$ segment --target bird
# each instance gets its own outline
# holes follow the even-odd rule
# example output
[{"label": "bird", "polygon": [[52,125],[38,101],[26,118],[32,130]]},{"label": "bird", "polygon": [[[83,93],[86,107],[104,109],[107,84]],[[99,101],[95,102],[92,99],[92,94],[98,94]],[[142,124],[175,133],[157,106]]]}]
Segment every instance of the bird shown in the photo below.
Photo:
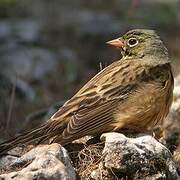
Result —
[{"label": "bird", "polygon": [[63,146],[68,144],[75,140],[87,135],[96,136],[106,132],[117,132],[124,133],[128,132],[147,133],[152,131],[154,127],[161,126],[163,122],[168,114],[173,98],[173,93],[174,81],[170,58],[167,49],[156,31],[148,29],[132,29],[121,36],[115,39],[108,41],[107,44],[119,50],[121,57],[113,62],[98,73],[81,88],[74,96],[64,103],[64,104],[47,122],[33,130],[24,133],[12,139],[0,144],[0,154],[2,154],[17,146],[23,145],[35,141],[39,143],[49,140],[49,143],[59,143]]}]

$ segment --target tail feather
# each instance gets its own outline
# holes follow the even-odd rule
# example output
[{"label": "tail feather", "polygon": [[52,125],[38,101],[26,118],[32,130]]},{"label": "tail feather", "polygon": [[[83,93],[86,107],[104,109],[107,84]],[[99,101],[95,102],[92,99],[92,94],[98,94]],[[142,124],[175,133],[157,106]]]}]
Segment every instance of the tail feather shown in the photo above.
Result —
[{"label": "tail feather", "polygon": [[38,142],[35,144],[39,144],[40,142],[44,142],[44,141],[53,137],[57,135],[62,133],[65,127],[66,127],[65,124],[61,123],[57,125],[55,122],[49,122],[45,124],[34,130],[23,133],[23,134],[9,140],[4,142],[5,143],[0,144],[0,155],[1,155],[14,148],[20,145],[23,145],[28,144],[34,142]]}]

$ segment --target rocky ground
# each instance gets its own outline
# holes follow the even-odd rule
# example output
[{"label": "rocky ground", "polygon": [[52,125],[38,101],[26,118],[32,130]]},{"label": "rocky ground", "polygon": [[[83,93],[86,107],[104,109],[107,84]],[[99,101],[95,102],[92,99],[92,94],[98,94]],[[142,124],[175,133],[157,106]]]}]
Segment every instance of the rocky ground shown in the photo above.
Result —
[{"label": "rocky ground", "polygon": [[[105,42],[124,33],[128,30],[134,28],[147,28],[156,29],[161,36],[168,48],[174,62],[176,74],[180,71],[178,67],[180,57],[179,48],[180,40],[179,35],[180,23],[179,3],[176,1],[149,1],[129,0],[131,1],[120,0],[116,0],[112,2],[102,0],[87,2],[83,0],[77,0],[73,2],[65,0],[54,0],[52,2],[40,0],[35,3],[31,0],[27,1],[4,0],[0,2],[0,96],[0,141],[13,136],[21,131],[35,127],[50,116],[53,111],[44,117],[46,108],[48,109],[53,104],[60,101],[64,101],[69,98],[86,82],[100,70],[100,62],[102,63],[102,67],[104,67],[115,59],[121,58],[119,52],[111,49],[106,46]],[[39,116],[34,119],[34,114]]]},{"label": "rocky ground", "polygon": [[114,179],[132,179],[137,180],[141,179],[148,180],[168,179],[177,180],[180,178],[178,170],[179,167],[178,162],[180,160],[175,161],[170,151],[163,145],[156,140],[151,136],[147,135],[134,138],[130,138],[118,133],[106,133],[101,136],[101,143],[91,144],[78,144],[78,149],[75,144],[68,145],[74,150],[69,150],[69,152],[58,144],[44,145],[40,145],[19,157],[10,155],[0,158],[0,164],[1,172],[0,179],[23,179],[52,179],[56,180],[63,179],[61,180],[86,179],[105,179],[109,180]]},{"label": "rocky ground", "polygon": [[35,3],[31,0],[27,1],[4,0],[0,2],[0,141],[3,141],[27,129],[33,128],[45,121],[62,105],[65,100],[69,98],[89,79],[100,70],[100,61],[103,67],[120,56],[118,51],[114,51],[105,46],[105,42],[124,33],[128,30],[136,27],[156,29],[161,36],[169,50],[172,59],[176,77],[174,95],[174,102],[169,116],[164,125],[164,138],[159,142],[150,136],[132,137],[127,137],[121,134],[104,134],[99,141],[83,139],[64,148],[57,144],[47,145],[43,145],[36,147],[29,146],[25,148],[19,148],[11,152],[17,156],[8,156],[0,158],[0,179],[44,179],[78,179],[76,178],[87,179],[177,179],[180,174],[180,90],[179,64],[180,56],[179,50],[180,42],[179,34],[180,20],[179,1],[161,1],[117,0],[113,1],[103,0],[92,0],[90,3],[83,0],[70,1],[64,0],[56,0],[50,1],[44,0],[40,0]]},{"label": "rocky ground", "polygon": [[22,148],[18,147],[8,153],[11,154],[0,158],[0,179],[56,179],[62,179],[66,180],[70,179],[98,179],[109,180],[113,179],[154,180],[164,179],[177,180],[180,178],[180,116],[180,93],[178,90],[180,86],[179,78],[178,76],[175,80],[174,101],[169,115],[165,122],[163,136],[159,141],[149,135],[138,135],[134,137],[128,137],[119,133],[108,133],[104,134],[99,138],[86,137],[76,141],[64,147],[58,144],[44,145],[40,145],[36,147],[32,146]]},{"label": "rocky ground", "polygon": [[167,179],[178,180],[180,177],[180,118],[180,90],[179,92],[180,85],[179,76],[175,78],[174,101],[169,115],[165,122],[163,138],[158,141],[149,135],[142,135],[135,137],[126,137],[125,135],[117,133],[106,133],[101,136],[100,140],[89,137],[76,141],[65,147],[65,148],[58,144],[46,145],[40,145],[36,147],[30,146],[23,148],[17,148],[9,152],[10,155],[4,156],[0,158],[0,179],[59,179],[104,179],[137,179],[152,180]]}]

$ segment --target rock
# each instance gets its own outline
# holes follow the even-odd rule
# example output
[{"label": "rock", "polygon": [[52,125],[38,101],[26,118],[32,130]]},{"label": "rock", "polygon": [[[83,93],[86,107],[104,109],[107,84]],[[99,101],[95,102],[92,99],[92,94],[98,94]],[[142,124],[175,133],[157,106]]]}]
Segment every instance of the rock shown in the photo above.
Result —
[{"label": "rock", "polygon": [[27,18],[24,20],[16,20],[12,21],[8,20],[0,21],[0,40],[4,42],[4,41],[8,42],[9,41],[16,41],[21,42],[32,43],[37,42],[40,38],[41,27],[41,23],[38,22],[33,19]]},{"label": "rock", "polygon": [[12,36],[13,36],[18,39],[18,41],[29,43],[38,42],[39,38],[40,40],[41,30],[41,23],[38,23],[40,22],[33,20],[35,19],[26,18],[25,20],[13,21],[15,22],[11,23],[11,30]]},{"label": "rock", "polygon": [[28,81],[33,81],[45,79],[43,78],[56,67],[56,59],[57,59],[55,54],[46,49],[41,48],[27,47],[29,48],[18,46],[4,53],[1,59],[1,65],[3,73],[10,77],[13,77],[17,76],[20,80],[21,79]]},{"label": "rock", "polygon": [[0,21],[0,40],[3,41],[9,38],[11,33],[10,26],[8,22],[4,21]]},{"label": "rock", "polygon": [[17,160],[17,157],[8,155],[0,159],[0,171],[1,169],[0,174],[3,173],[1,171],[5,168],[3,167],[8,167],[9,166]]},{"label": "rock", "polygon": [[180,99],[177,99],[177,100],[173,102],[170,112],[167,118],[164,122],[164,134],[165,144],[171,151],[172,152],[177,148],[175,147],[180,146]]},{"label": "rock", "polygon": [[180,175],[180,76],[177,76],[175,79],[174,96],[174,100],[171,107],[170,112],[168,116],[164,122],[163,127],[164,130],[163,135],[163,144],[172,152],[174,160],[176,164],[179,173]]},{"label": "rock", "polygon": [[179,97],[180,97],[180,76],[179,74],[176,78],[175,76],[174,83],[174,93],[173,91],[175,99]]},{"label": "rock", "polygon": [[[13,88],[15,88],[16,93],[16,97],[19,99],[28,101],[29,102],[33,101],[35,97],[35,93],[31,86],[24,81],[15,77],[12,77],[6,76],[6,74],[0,72],[0,110],[3,104],[4,109],[8,102],[8,107],[9,105],[9,100],[12,93]],[[4,103],[5,102],[7,103]]]},{"label": "rock", "polygon": [[149,179],[153,180],[158,179],[170,179],[175,180],[180,178],[177,173],[175,165],[172,159],[172,156],[170,152],[166,147],[161,144],[151,136],[148,135],[135,138],[128,138],[122,134],[116,133],[106,133],[101,136],[101,140],[105,140],[105,146],[103,152],[104,159],[99,165],[98,169],[94,170],[91,175],[93,179],[100,179],[101,176],[104,179],[111,179],[115,178],[119,179],[123,178],[124,179],[141,179],[145,180]]},{"label": "rock", "polygon": [[178,174],[180,175],[180,144],[174,152],[173,155],[174,160],[176,164]]},{"label": "rock", "polygon": [[[25,154],[19,158],[13,159],[12,163],[6,168],[11,169],[15,172],[12,172],[0,175],[0,179],[13,179],[18,180],[29,179],[47,179],[60,180],[58,179],[67,180],[75,180],[75,172],[72,166],[68,155],[66,151],[63,147],[58,144],[53,144],[49,145],[42,145],[35,148]],[[1,162],[5,162],[2,157]]]}]

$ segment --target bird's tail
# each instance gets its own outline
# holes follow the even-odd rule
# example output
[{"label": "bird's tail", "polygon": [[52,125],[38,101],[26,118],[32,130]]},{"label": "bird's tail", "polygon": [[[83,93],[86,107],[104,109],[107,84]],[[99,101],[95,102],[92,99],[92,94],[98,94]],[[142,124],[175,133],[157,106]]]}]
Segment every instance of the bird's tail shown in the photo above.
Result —
[{"label": "bird's tail", "polygon": [[50,121],[36,129],[23,133],[23,134],[16,137],[5,142],[0,144],[0,155],[2,155],[6,153],[10,150],[18,146],[28,144],[32,142],[34,142],[37,144],[53,137],[59,134],[61,134],[66,126],[64,123],[57,122],[53,121]]}]

